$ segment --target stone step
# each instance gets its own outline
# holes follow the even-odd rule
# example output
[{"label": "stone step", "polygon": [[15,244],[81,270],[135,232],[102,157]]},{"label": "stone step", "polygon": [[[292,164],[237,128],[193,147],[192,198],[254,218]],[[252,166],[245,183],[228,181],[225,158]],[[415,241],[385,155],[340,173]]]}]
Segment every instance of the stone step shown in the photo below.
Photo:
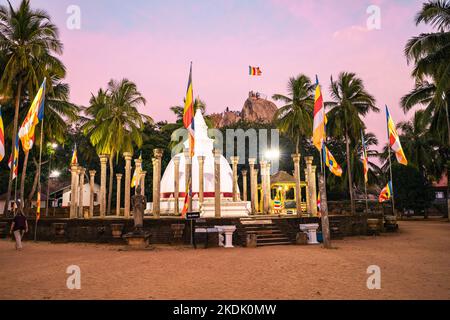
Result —
[{"label": "stone step", "polygon": [[288,241],[278,241],[274,242],[269,242],[261,243],[257,243],[257,247],[267,246],[284,245],[292,245],[292,243]]},{"label": "stone step", "polygon": [[286,242],[290,242],[288,238],[286,237],[280,236],[282,237],[267,237],[265,238],[257,237],[257,243],[272,242],[279,242],[277,241]]}]

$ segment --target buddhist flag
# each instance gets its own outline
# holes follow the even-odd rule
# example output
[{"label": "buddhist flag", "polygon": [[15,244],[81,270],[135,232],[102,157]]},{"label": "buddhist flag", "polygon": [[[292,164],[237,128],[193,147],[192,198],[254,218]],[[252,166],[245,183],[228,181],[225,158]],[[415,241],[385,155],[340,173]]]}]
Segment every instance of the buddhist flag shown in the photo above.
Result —
[{"label": "buddhist flag", "polygon": [[5,155],[5,142],[4,129],[2,117],[1,110],[1,105],[0,108],[0,162],[2,161]]},{"label": "buddhist flag", "polygon": [[365,144],[365,140],[363,132],[361,132],[362,142],[362,149],[363,147],[362,154],[362,162],[363,164],[364,178],[366,184],[368,181],[368,159],[367,152]]},{"label": "buddhist flag", "polygon": [[406,165],[408,164],[408,162],[403,151],[398,134],[396,128],[395,124],[391,116],[390,115],[387,105],[386,105],[387,127],[388,133],[389,145],[395,153],[397,161],[401,164]]},{"label": "buddhist flag", "polygon": [[39,220],[40,218],[41,202],[41,193],[39,192],[38,191],[37,196],[36,207],[37,205],[36,212],[36,220]]},{"label": "buddhist flag", "polygon": [[314,114],[313,137],[313,143],[316,148],[321,152],[323,143],[326,139],[325,127],[326,119],[325,111],[323,103],[323,99],[318,78],[316,75],[315,103],[314,101]]},{"label": "buddhist flag", "polygon": [[[132,188],[137,187],[137,185],[139,185],[140,180],[138,176],[139,174],[138,170],[137,169],[136,167],[132,178],[131,185]],[[142,153],[140,153],[139,160],[142,160]]]},{"label": "buddhist flag", "polygon": [[343,176],[342,175],[342,169],[337,162],[327,147],[323,143],[323,156],[325,164],[333,174],[339,177]]},{"label": "buddhist flag", "polygon": [[261,72],[260,67],[255,67],[249,66],[249,75],[252,76],[261,76],[262,74],[262,70]]},{"label": "buddhist flag", "polygon": [[193,157],[194,155],[195,140],[194,139],[195,135],[194,134],[195,130],[194,119],[194,100],[193,95],[192,72],[192,63],[191,63],[188,83],[186,95],[185,100],[185,104],[183,117],[183,121],[184,127],[188,130],[189,134],[189,144],[190,156]]},{"label": "buddhist flag", "polygon": [[191,187],[192,183],[191,178],[189,178],[189,182],[187,186],[185,195],[183,208],[181,214],[182,217],[186,217],[185,216],[189,209],[189,198],[191,195],[191,191],[192,191]]},{"label": "buddhist flag", "polygon": [[381,203],[387,201],[391,198],[392,194],[392,183],[390,180],[387,185],[383,188],[379,196],[379,202]]},{"label": "buddhist flag", "polygon": [[71,160],[71,165],[76,165],[78,164],[77,149],[76,143],[73,150],[73,152]]},{"label": "buddhist flag", "polygon": [[14,180],[18,175],[18,171],[19,151],[19,138],[17,135],[15,145],[9,159],[8,164],[9,168],[13,171],[12,179]]},{"label": "buddhist flag", "polygon": [[30,108],[19,130],[19,137],[21,141],[24,152],[28,152],[32,147],[33,145],[35,128],[39,121],[43,120],[44,112],[45,88],[46,78],[44,80],[30,107]]},{"label": "buddhist flag", "polygon": [[320,192],[319,190],[317,197],[317,206],[320,212],[321,207],[321,203]]}]

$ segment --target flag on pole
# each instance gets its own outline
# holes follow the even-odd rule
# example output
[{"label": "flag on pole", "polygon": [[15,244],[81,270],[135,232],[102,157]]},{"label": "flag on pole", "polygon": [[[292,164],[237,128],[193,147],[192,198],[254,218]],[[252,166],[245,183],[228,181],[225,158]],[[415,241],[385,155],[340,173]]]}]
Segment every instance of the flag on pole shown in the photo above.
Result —
[{"label": "flag on pole", "polygon": [[76,143],[73,150],[73,152],[71,160],[71,165],[75,165],[78,164],[77,149]]},{"label": "flag on pole", "polygon": [[397,161],[401,164],[406,165],[408,164],[408,162],[403,151],[398,134],[396,128],[395,124],[391,116],[390,115],[387,105],[386,105],[387,127],[388,133],[389,145],[395,153]]},{"label": "flag on pole", "polygon": [[22,147],[24,152],[28,152],[32,148],[34,139],[34,134],[36,125],[43,119],[44,113],[45,87],[46,79],[44,79],[39,90],[35,97],[25,118],[19,130],[19,137],[22,143]]},{"label": "flag on pole", "polygon": [[314,112],[313,138],[313,143],[316,148],[320,151],[322,150],[322,145],[326,139],[325,126],[326,118],[325,111],[323,103],[323,98],[320,87],[319,81],[316,75],[316,87],[315,91]]},{"label": "flag on pole", "polygon": [[0,108],[0,162],[2,161],[5,155],[5,142],[4,129],[2,117],[1,110],[1,105]]},{"label": "flag on pole", "polygon": [[379,196],[379,202],[381,203],[387,201],[391,198],[392,194],[392,183],[390,180],[387,185],[383,188]]},{"label": "flag on pole", "polygon": [[192,72],[192,62],[191,64],[188,83],[186,95],[185,100],[185,104],[183,117],[183,121],[184,127],[188,130],[189,134],[189,144],[190,156],[193,157],[194,153],[195,140],[194,139],[195,126],[194,121],[194,100],[193,95]]},{"label": "flag on pole", "polygon": [[252,76],[261,76],[262,74],[262,70],[261,72],[260,67],[255,67],[249,66],[249,75]]},{"label": "flag on pole", "polygon": [[337,162],[327,147],[323,143],[323,156],[325,165],[326,165],[333,174],[339,177],[343,176],[342,175],[342,169]]},{"label": "flag on pole", "polygon": [[14,180],[18,175],[18,171],[19,151],[19,138],[17,135],[15,145],[9,159],[8,164],[9,168],[13,171],[12,179]]},{"label": "flag on pole", "polygon": [[[139,173],[136,167],[132,178],[131,185],[132,188],[137,187],[137,185],[139,185],[138,173]],[[139,158],[141,161],[142,159],[142,153],[141,151]]]},{"label": "flag on pole", "polygon": [[185,195],[183,208],[181,214],[182,217],[186,217],[185,216],[188,211],[189,207],[189,198],[191,195],[191,178],[188,179],[190,179],[186,189],[186,191]]},{"label": "flag on pole", "polygon": [[41,194],[38,190],[37,194],[37,198],[36,205],[37,206],[36,211],[36,220],[39,220],[40,218],[41,201]]},{"label": "flag on pole", "polygon": [[362,149],[363,147],[362,154],[362,162],[363,164],[364,178],[366,184],[368,181],[368,159],[367,152],[365,144],[365,140],[363,132],[361,132],[362,142]]}]

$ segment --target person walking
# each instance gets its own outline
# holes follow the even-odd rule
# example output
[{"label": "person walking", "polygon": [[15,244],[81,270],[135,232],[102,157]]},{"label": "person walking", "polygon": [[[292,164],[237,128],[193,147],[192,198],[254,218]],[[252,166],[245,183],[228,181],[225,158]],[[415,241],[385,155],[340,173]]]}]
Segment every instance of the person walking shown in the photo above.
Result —
[{"label": "person walking", "polygon": [[22,208],[19,204],[17,207],[17,213],[14,218],[10,229],[10,234],[14,234],[15,239],[16,243],[16,250],[22,250],[22,238],[24,234],[28,232],[28,225],[27,220],[24,214],[23,213]]}]

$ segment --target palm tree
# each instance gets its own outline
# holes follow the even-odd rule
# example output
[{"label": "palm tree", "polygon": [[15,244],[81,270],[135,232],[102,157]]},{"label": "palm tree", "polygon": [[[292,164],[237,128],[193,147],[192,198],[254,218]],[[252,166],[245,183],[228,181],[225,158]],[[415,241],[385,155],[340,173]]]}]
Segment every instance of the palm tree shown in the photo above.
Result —
[{"label": "palm tree", "polygon": [[[372,148],[378,146],[378,140],[375,134],[370,132],[366,132],[368,133],[364,133],[364,137],[366,149],[368,160],[368,169],[369,167],[368,176],[368,185],[374,184],[378,182],[378,173],[381,171],[377,163],[370,159],[379,159],[379,152]],[[356,161],[352,161],[352,173],[354,173],[354,180],[357,185],[364,185],[364,174],[362,162],[362,154],[363,150],[361,140],[355,147],[354,153]]]},{"label": "palm tree", "polygon": [[107,213],[110,213],[112,195],[113,175],[114,171],[113,160],[114,156],[118,157],[122,152],[133,152],[134,145],[140,148],[143,142],[143,135],[144,123],[154,121],[149,117],[138,112],[138,106],[146,104],[146,100],[138,90],[136,84],[126,79],[120,81],[110,80],[106,91],[99,89],[97,96],[92,96],[89,107],[85,109],[85,115],[90,118],[82,127],[84,134],[89,136],[91,143],[96,149],[98,154],[104,154],[109,155],[109,160],[110,174]]},{"label": "palm tree", "polygon": [[312,117],[314,102],[314,91],[315,85],[311,83],[310,78],[303,74],[301,74],[296,77],[290,77],[287,88],[289,96],[287,96],[280,94],[273,94],[272,99],[276,101],[281,101],[286,104],[279,109],[278,109],[274,117],[275,122],[279,130],[291,138],[295,141],[296,153],[299,153],[300,145],[300,141],[306,137],[310,137],[312,134]]},{"label": "palm tree", "polygon": [[[65,74],[65,69],[63,65],[56,57],[52,56],[53,53],[62,54],[62,44],[59,39],[57,27],[51,23],[49,15],[45,11],[31,8],[28,0],[23,0],[16,10],[8,1],[8,6],[0,5],[0,49],[4,56],[5,65],[0,82],[0,89],[3,94],[9,96],[14,96],[15,103],[12,137],[12,147],[17,133],[19,117],[19,110],[24,89],[28,88],[28,94],[32,96],[36,93],[44,77],[51,78],[48,69],[49,65],[56,76],[63,78]],[[12,170],[9,177],[7,196],[7,203],[9,202],[12,186]],[[8,207],[6,205],[3,213],[7,213]]]},{"label": "palm tree", "polygon": [[346,159],[347,175],[351,205],[351,212],[355,215],[355,209],[351,159],[355,157],[353,150],[350,146],[351,144],[355,145],[358,140],[359,142],[360,133],[364,128],[364,124],[361,118],[367,115],[370,111],[379,112],[379,110],[375,105],[375,98],[367,92],[361,79],[356,77],[355,73],[341,72],[336,82],[331,78],[330,92],[332,101],[325,103],[325,106],[332,108],[328,113],[329,120],[327,127],[332,136],[336,138],[343,138],[346,145]]}]

